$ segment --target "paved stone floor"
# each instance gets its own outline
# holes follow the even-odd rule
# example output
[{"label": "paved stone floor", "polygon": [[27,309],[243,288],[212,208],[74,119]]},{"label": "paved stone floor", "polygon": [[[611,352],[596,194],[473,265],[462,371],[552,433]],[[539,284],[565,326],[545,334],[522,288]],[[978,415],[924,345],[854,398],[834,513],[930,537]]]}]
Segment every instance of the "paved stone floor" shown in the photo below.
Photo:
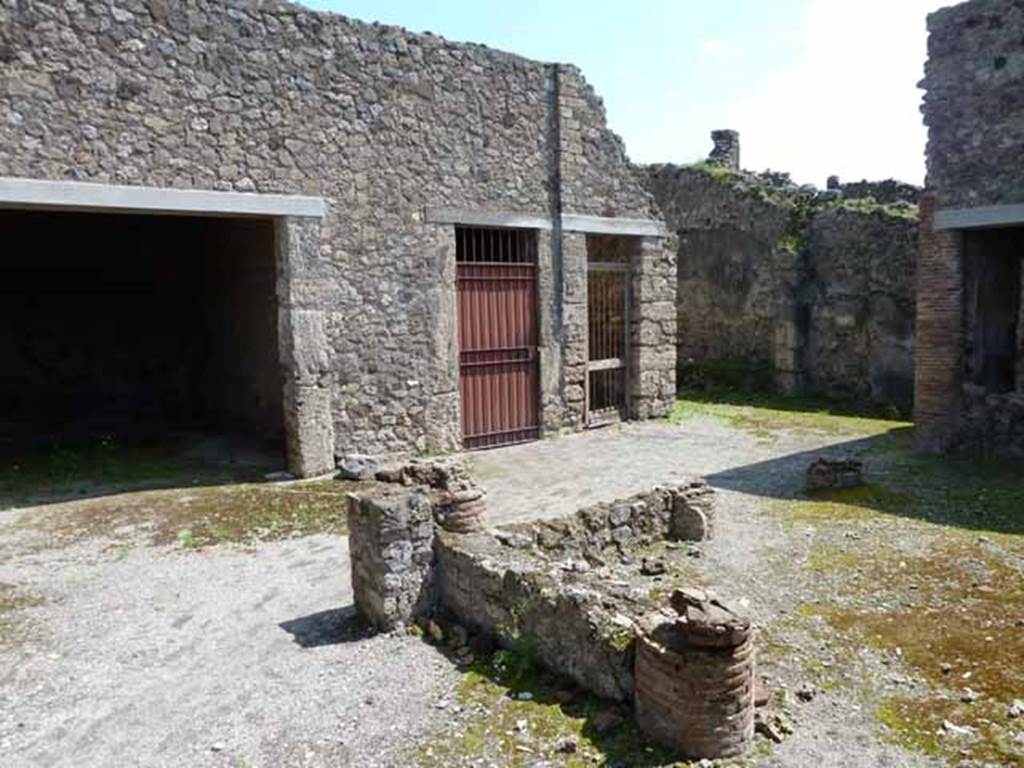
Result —
[{"label": "paved stone floor", "polygon": [[844,440],[832,434],[796,430],[775,432],[770,440],[749,431],[737,430],[713,418],[694,418],[677,425],[663,422],[633,422],[531,443],[465,455],[477,479],[488,490],[492,520],[500,522],[518,519],[562,516],[594,503],[631,495],[659,484],[666,485],[703,475],[713,484],[732,488],[739,473],[771,461],[790,470],[781,482],[797,483],[809,451],[842,449]]}]

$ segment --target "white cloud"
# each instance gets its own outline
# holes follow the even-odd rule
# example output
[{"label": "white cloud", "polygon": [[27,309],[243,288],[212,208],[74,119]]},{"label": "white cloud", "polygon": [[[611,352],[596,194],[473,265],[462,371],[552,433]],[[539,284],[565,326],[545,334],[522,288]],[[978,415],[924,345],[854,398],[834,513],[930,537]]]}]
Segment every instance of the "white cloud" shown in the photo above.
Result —
[{"label": "white cloud", "polygon": [[724,47],[721,41],[716,39],[708,39],[703,42],[701,48],[704,53],[712,57],[718,57],[722,55],[724,51]]},{"label": "white cloud", "polygon": [[919,110],[921,92],[915,87],[923,73],[926,50],[925,15],[949,0],[862,0],[857,3],[842,3],[835,0],[809,0],[798,42],[800,49],[796,64],[771,76],[764,87],[728,107],[726,123],[741,132],[743,167],[789,171],[797,181],[823,184],[826,176],[834,172],[847,181],[893,177],[917,183],[923,182],[925,133]]}]

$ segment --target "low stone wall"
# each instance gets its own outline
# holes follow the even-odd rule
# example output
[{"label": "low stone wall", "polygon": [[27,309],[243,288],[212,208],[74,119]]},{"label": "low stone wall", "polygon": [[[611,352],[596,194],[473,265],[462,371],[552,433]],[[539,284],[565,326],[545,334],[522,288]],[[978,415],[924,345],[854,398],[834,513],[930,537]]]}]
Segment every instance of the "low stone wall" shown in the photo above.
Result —
[{"label": "low stone wall", "polygon": [[494,533],[499,539],[518,548],[533,547],[550,556],[584,556],[598,562],[609,556],[609,551],[618,554],[626,548],[663,539],[684,540],[702,540],[711,536],[714,522],[714,492],[702,479],[672,487],[657,487],[650,491],[625,499],[595,504],[564,518],[503,526]]},{"label": "low stone wall", "polygon": [[[491,638],[504,645],[525,642],[539,662],[601,698],[622,702],[631,701],[638,695],[634,672],[638,638],[643,638],[652,615],[665,616],[655,588],[666,570],[665,562],[645,555],[669,540],[703,540],[713,533],[715,493],[700,479],[673,487],[660,487],[625,499],[593,505],[567,517],[465,533],[445,528],[441,490],[428,486],[387,485],[352,497],[350,509],[352,564],[357,607],[377,628],[389,630],[439,613],[472,632]],[[702,701],[706,692],[725,685],[737,701],[749,692],[752,719],[753,656],[748,623],[741,664],[708,665],[706,648],[696,650],[691,663],[675,670],[665,682],[677,695],[671,702],[648,696],[637,715],[657,721],[647,732],[661,741],[699,757],[733,754],[749,745],[746,719],[736,727],[736,712]],[[418,466],[411,472],[378,473],[378,477],[395,481],[428,481],[435,476],[429,467]],[[721,724],[729,732],[716,743],[713,735]],[[674,722],[682,728],[676,733],[665,732]],[[444,477],[462,476],[448,467]]]},{"label": "low stone wall", "polygon": [[443,532],[438,539],[438,605],[471,631],[490,636],[507,645],[519,638],[527,638],[539,661],[604,699],[627,701],[633,693],[633,642],[636,611],[629,601],[606,594],[584,571],[573,571],[573,562],[554,562],[536,555],[528,548],[509,546],[490,533],[462,536]]},{"label": "low stone wall", "polygon": [[606,567],[634,547],[661,540],[710,536],[713,518],[713,491],[701,480],[677,487],[657,489],[622,500],[590,506],[564,519],[510,525],[497,530],[465,536],[443,533],[436,539],[438,604],[468,627],[507,644],[522,636],[528,638],[540,662],[601,697],[623,702],[633,696],[633,644],[638,619],[654,606],[645,592],[609,588]]}]

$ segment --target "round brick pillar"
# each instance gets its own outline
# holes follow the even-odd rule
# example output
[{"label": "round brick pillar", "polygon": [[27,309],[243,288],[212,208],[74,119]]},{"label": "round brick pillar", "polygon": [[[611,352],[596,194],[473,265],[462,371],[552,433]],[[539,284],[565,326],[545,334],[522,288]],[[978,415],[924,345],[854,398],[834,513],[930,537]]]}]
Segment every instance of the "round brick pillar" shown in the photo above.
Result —
[{"label": "round brick pillar", "polygon": [[635,707],[638,726],[649,737],[680,752],[690,759],[719,758],[740,755],[748,749],[754,736],[754,678],[755,656],[750,623],[697,590],[679,590],[673,596],[673,605],[680,615],[655,614],[648,617],[638,640],[635,670]]}]

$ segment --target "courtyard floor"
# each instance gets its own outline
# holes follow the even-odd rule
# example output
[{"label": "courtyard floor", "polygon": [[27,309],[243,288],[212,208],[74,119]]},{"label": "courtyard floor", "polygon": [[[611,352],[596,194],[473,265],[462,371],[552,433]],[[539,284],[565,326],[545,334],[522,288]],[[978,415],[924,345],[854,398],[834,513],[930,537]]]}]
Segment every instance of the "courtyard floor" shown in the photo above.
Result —
[{"label": "courtyard floor", "polygon": [[[109,461],[73,461],[57,475],[0,467],[0,764],[15,766],[661,765],[666,759],[628,727],[597,728],[604,705],[579,699],[570,705],[546,695],[560,685],[540,674],[512,679],[487,659],[461,669],[440,649],[417,637],[370,636],[352,609],[342,500],[351,485],[335,481],[267,483],[256,466],[215,469],[181,462]],[[1014,718],[1014,701],[1024,699],[1024,497],[1021,463],[918,456],[910,450],[910,425],[777,407],[680,401],[671,421],[626,425],[468,456],[474,473],[489,492],[494,521],[554,515],[701,474],[719,491],[716,536],[688,557],[692,577],[748,610],[760,627],[760,668],[772,696],[771,710],[791,721],[793,732],[778,745],[761,738],[742,766],[1024,765],[1024,712]],[[815,455],[856,454],[867,462],[867,486],[811,499],[801,494],[803,473]]]}]

